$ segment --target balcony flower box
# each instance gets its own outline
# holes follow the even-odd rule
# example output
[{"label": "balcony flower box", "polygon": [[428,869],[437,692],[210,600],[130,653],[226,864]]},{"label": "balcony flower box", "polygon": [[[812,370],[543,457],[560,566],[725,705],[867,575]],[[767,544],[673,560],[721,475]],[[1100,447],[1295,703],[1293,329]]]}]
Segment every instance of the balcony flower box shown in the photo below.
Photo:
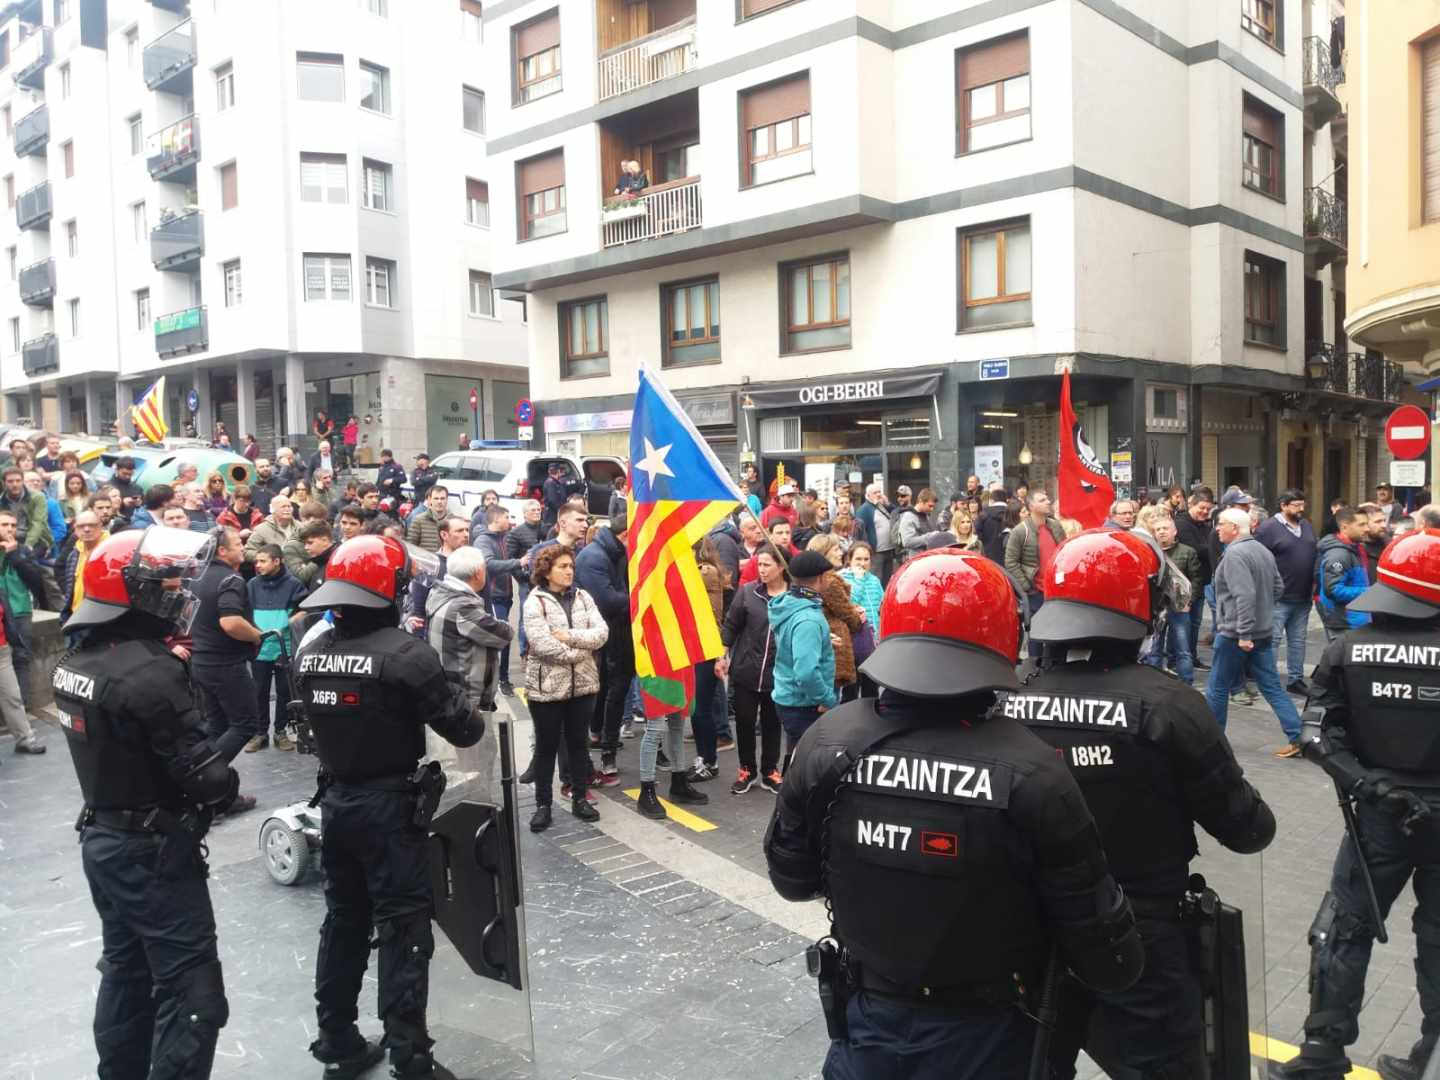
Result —
[{"label": "balcony flower box", "polygon": [[645,202],[639,198],[618,198],[607,201],[602,207],[601,216],[601,224],[615,223],[645,217],[648,212]]}]

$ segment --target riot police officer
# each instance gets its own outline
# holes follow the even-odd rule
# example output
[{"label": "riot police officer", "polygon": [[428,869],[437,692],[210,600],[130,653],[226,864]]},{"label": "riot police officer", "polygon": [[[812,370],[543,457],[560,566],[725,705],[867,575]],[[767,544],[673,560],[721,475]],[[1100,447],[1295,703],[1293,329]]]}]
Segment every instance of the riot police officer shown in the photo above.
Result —
[{"label": "riot police officer", "polygon": [[1000,695],[997,711],[1026,725],[1061,754],[1093,812],[1112,872],[1134,907],[1146,954],[1144,975],[1132,988],[1106,993],[1068,992],[1051,1059],[1056,1076],[1071,1077],[1091,1016],[1103,1026],[1107,1046],[1145,1080],[1196,1080],[1206,1075],[1200,983],[1180,919],[1180,903],[1186,891],[1197,823],[1229,849],[1246,855],[1266,848],[1276,832],[1274,814],[1244,776],[1203,695],[1171,674],[1138,662],[1140,647],[1179,584],[1158,546],[1141,533],[1092,529],[1062,543],[1040,580],[1045,600],[1032,619],[1031,639],[1042,644],[1041,668],[1021,689]]},{"label": "riot police officer", "polygon": [[85,803],[78,822],[83,867],[102,926],[101,977],[93,1026],[100,1076],[114,1080],[202,1080],[210,1076],[218,1034],[229,1019],[202,843],[213,813],[225,809],[238,793],[238,777],[207,739],[187,667],[164,643],[168,635],[186,633],[198,602],[186,585],[199,578],[214,549],[206,535],[154,527],[126,532],[102,541],[88,557],[83,573],[84,598],[65,627],[79,639],[52,672],[55,700]]},{"label": "riot police officer", "polygon": [[1417,1080],[1440,1036],[1440,814],[1440,728],[1434,721],[1440,702],[1440,530],[1424,529],[1391,542],[1379,560],[1377,582],[1349,605],[1349,610],[1370,613],[1373,622],[1346,632],[1328,645],[1315,672],[1302,740],[1306,757],[1318,762],[1331,776],[1346,803],[1351,835],[1341,840],[1330,883],[1311,928],[1310,1006],[1300,1053],[1288,1062],[1270,1067],[1270,1076],[1306,1080],[1339,1080],[1351,1067],[1343,1049],[1356,1040],[1366,972],[1377,930],[1408,879],[1414,876],[1417,991],[1423,1016],[1420,1037],[1406,1059],[1381,1054],[1377,1069],[1386,1080]]},{"label": "riot police officer", "polygon": [[1003,570],[979,554],[948,549],[918,555],[894,574],[881,609],[882,641],[861,670],[885,690],[878,700],[864,699],[839,706],[810,728],[797,745],[764,841],[770,877],[780,895],[796,901],[825,896],[833,932],[810,950],[832,1041],[823,1072],[827,1080],[977,1078],[1001,1080],[1024,1075],[1037,1029],[1031,1019],[1054,947],[1077,977],[1101,989],[1119,990],[1138,977],[1143,954],[1129,905],[1109,874],[1094,822],[1074,781],[1049,747],[1004,715],[988,716],[997,689],[1013,689],[1021,629],[1017,598]]},{"label": "riot police officer", "polygon": [[377,1062],[383,1051],[363,1038],[356,1027],[357,1001],[366,969],[372,922],[378,941],[379,1012],[394,1077],[452,1077],[450,1072],[434,1062],[426,1024],[429,963],[433,948],[426,826],[444,783],[437,766],[416,770],[425,749],[425,724],[456,746],[473,746],[484,733],[483,715],[471,709],[462,689],[449,685],[437,655],[427,644],[399,629],[400,605],[420,553],[389,537],[362,535],[341,543],[328,563],[325,582],[300,604],[304,610],[331,610],[334,630],[314,637],[300,648],[295,666],[300,704],[312,731],[321,768],[321,801],[324,838],[321,852],[327,913],[322,925],[316,971],[316,998],[320,1037],[309,1047],[329,1078],[354,1078]]}]

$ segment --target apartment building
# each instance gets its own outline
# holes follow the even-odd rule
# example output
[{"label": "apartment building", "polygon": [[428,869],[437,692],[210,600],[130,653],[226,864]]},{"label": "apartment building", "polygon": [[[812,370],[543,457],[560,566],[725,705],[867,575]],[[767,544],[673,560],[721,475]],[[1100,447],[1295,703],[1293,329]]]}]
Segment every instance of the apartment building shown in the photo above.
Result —
[{"label": "apartment building", "polygon": [[[1351,340],[1423,369],[1427,380],[1419,386],[1431,396],[1421,402],[1432,407],[1440,390],[1440,0],[1393,4],[1371,0],[1349,0],[1346,90],[1352,122],[1351,213],[1349,219],[1349,282],[1345,328]],[[1440,439],[1432,440],[1431,482],[1440,463]]]},{"label": "apartment building", "polygon": [[[67,430],[102,432],[158,375],[167,375],[167,420],[177,433],[192,419],[202,435],[221,419],[233,436],[254,432],[267,449],[280,441],[303,445],[315,409],[362,418],[362,460],[389,445],[402,455],[453,447],[462,433],[514,438],[514,405],[527,391],[524,305],[499,302],[493,286],[480,9],[475,0],[307,0],[305,4],[221,0],[23,0],[0,11],[0,171],[12,215],[0,227],[10,285],[0,289],[0,382],[6,419],[28,418]],[[478,419],[468,405],[471,388],[479,394]]]},{"label": "apartment building", "polygon": [[[636,367],[657,367],[721,455],[817,482],[860,478],[952,489],[970,474],[1048,484],[1056,467],[1058,373],[1066,367],[1093,446],[1123,490],[1191,480],[1242,484],[1272,499],[1282,485],[1312,476],[1328,445],[1295,425],[1333,405],[1373,415],[1387,385],[1307,370],[1306,331],[1334,325],[1333,253],[1307,225],[1307,187],[1334,195],[1327,127],[1306,52],[1331,43],[1331,9],[1323,0],[785,0],[500,0],[484,8],[498,287],[529,296],[532,389],[551,449],[623,448]],[[638,161],[650,184],[637,199],[616,198],[624,161]]]}]

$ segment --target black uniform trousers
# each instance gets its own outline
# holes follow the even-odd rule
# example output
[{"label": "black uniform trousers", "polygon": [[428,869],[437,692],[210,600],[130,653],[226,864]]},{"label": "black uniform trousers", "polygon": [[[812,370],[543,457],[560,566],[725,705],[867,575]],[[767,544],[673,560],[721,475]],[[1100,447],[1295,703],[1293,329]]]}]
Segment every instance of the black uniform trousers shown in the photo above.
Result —
[{"label": "black uniform trousers", "polygon": [[256,687],[244,660],[219,665],[192,662],[190,669],[194,683],[200,688],[206,719],[206,734],[226,762],[232,761],[252,736],[264,734],[266,730],[258,708]]},{"label": "black uniform trousers", "polygon": [[832,1041],[821,1075],[828,1080],[1025,1080],[1035,1033],[1034,1023],[1015,1006],[944,1010],[922,1008],[876,994],[860,992],[847,1005],[848,1037]]},{"label": "black uniform trousers", "polygon": [[[1420,1039],[1412,1052],[1412,1060],[1425,1060],[1440,1035],[1440,828],[1425,821],[1407,838],[1393,815],[1362,800],[1355,809],[1382,917],[1386,915],[1408,880],[1412,880],[1417,903],[1412,920],[1417,950],[1415,961],[1417,990],[1423,1016]],[[1326,941],[1312,948],[1311,1011],[1305,1022],[1306,1037],[1348,1047],[1359,1037],[1358,1016],[1364,997],[1364,983],[1375,935],[1363,879],[1353,843],[1348,836],[1342,840],[1332,872],[1330,897],[1335,904],[1333,926]]]},{"label": "black uniform trousers", "polygon": [[328,788],[322,802],[324,834],[321,856],[327,914],[322,924],[316,968],[317,1019],[323,1038],[333,1046],[349,1041],[359,1013],[357,1004],[367,966],[372,923],[378,940],[378,1012],[392,1064],[404,1075],[413,1058],[427,1061],[432,1042],[426,1027],[429,963],[434,949],[426,832],[413,824],[415,796],[407,791],[379,790],[336,782]]},{"label": "black uniform trousers", "polygon": [[1193,968],[1187,936],[1176,915],[1178,897],[1174,902],[1132,897],[1145,950],[1145,967],[1141,978],[1126,991],[1098,994],[1068,978],[1063,983],[1059,1021],[1051,1046],[1052,1076],[1073,1079],[1079,1050],[1086,1049],[1108,1073],[1151,1080],[1205,1080],[1209,1071],[1204,1057],[1202,1003],[1197,974]]},{"label": "black uniform trousers", "polygon": [[82,833],[82,864],[102,926],[101,976],[93,1025],[99,1080],[203,1080],[210,1076],[218,1034],[228,1018],[205,862],[197,849],[176,851],[176,842],[154,833],[125,831],[89,824]]}]

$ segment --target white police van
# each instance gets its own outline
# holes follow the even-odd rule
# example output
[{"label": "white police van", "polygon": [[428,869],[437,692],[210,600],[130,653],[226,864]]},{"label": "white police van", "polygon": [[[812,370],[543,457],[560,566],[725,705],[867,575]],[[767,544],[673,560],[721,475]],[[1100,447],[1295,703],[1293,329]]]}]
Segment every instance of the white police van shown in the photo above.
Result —
[{"label": "white police van", "polygon": [[[606,456],[584,456],[577,460],[568,456],[523,449],[515,441],[487,440],[475,443],[473,449],[449,451],[434,458],[432,462],[440,483],[448,489],[451,512],[469,518],[481,506],[483,493],[493,490],[499,494],[501,503],[512,515],[517,524],[522,520],[522,504],[529,499],[541,500],[541,491],[551,463],[559,463],[564,469],[563,480],[571,492],[585,494],[589,513],[598,516],[608,515],[610,495],[626,472],[622,459]],[[413,484],[406,483],[403,490],[408,498],[413,498]]]}]

